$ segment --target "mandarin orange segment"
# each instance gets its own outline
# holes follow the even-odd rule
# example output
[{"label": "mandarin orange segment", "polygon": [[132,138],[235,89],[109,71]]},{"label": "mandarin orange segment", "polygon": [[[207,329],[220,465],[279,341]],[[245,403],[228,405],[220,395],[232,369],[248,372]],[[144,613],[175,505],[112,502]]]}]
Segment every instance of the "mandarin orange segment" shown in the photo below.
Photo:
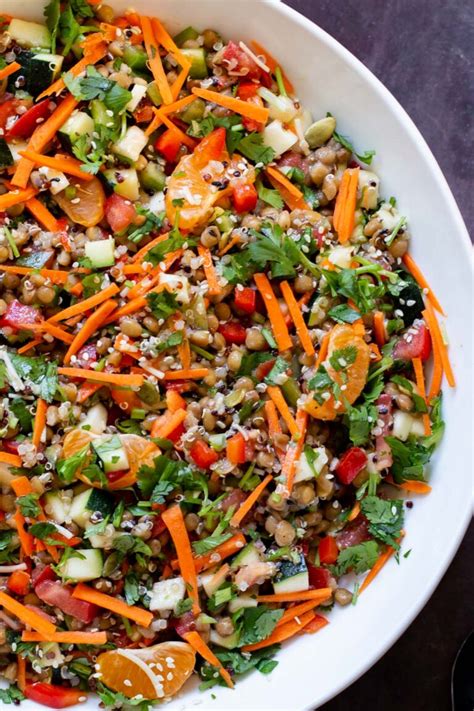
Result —
[{"label": "mandarin orange segment", "polygon": [[66,196],[66,191],[62,191],[55,196],[55,199],[61,208],[71,220],[85,227],[91,227],[96,225],[103,219],[105,212],[105,192],[99,179],[96,177],[90,181],[84,181],[78,178],[73,179],[76,192],[72,198]]},{"label": "mandarin orange segment", "polygon": [[114,691],[120,692],[130,699],[140,694],[146,699],[159,699],[168,698],[176,694],[192,673],[195,665],[195,653],[192,647],[187,643],[170,641],[157,644],[148,648],[132,650],[120,649],[109,651],[102,654],[97,658],[97,666],[101,682]]},{"label": "mandarin orange segment", "polygon": [[[350,405],[359,397],[366,383],[370,359],[370,348],[361,336],[356,334],[351,326],[343,325],[336,325],[330,334],[326,369],[332,380],[339,385],[346,386],[343,392],[344,398]],[[320,405],[313,399],[308,399],[305,406],[306,411],[314,418],[324,420],[333,420],[338,416],[344,413],[345,409],[343,402],[336,408],[336,401],[333,394],[329,399]],[[340,371],[336,371],[329,363],[329,359],[333,353],[351,347],[356,347],[357,354],[354,362],[343,370],[347,378],[347,382],[343,382]]]}]

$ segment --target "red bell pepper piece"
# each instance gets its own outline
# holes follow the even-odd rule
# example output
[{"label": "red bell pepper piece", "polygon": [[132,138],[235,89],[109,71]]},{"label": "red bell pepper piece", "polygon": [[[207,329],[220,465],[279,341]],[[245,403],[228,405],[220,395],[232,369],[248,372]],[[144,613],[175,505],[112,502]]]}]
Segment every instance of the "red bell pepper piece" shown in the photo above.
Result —
[{"label": "red bell pepper piece", "polygon": [[167,129],[164,133],[159,136],[154,145],[155,149],[159,151],[167,161],[173,163],[177,161],[178,154],[182,143],[179,134],[174,129]]},{"label": "red bell pepper piece", "polygon": [[227,343],[229,344],[244,345],[246,338],[246,329],[237,322],[233,321],[219,325],[218,330],[224,337]]},{"label": "red bell pepper piece", "polygon": [[50,566],[46,566],[42,568],[36,567],[32,570],[32,583],[34,588],[42,582],[46,580],[57,580],[57,577],[54,572]]},{"label": "red bell pepper piece", "polygon": [[329,586],[331,576],[329,572],[326,568],[314,566],[308,563],[308,568],[309,582],[311,587],[315,589],[325,588]]},{"label": "red bell pepper piece", "polygon": [[51,606],[57,607],[65,613],[87,624],[91,623],[98,612],[98,607],[94,604],[74,598],[72,597],[73,587],[64,584],[58,580],[51,580],[47,579],[35,584],[35,593],[41,600]]},{"label": "red bell pepper piece", "polygon": [[275,362],[274,357],[258,365],[255,371],[255,375],[257,382],[261,382],[269,373],[272,369]]},{"label": "red bell pepper piece", "polygon": [[46,99],[34,105],[18,118],[6,134],[6,139],[13,138],[25,138],[30,137],[33,132],[41,122],[45,120],[51,113],[49,99]]},{"label": "red bell pepper piece", "polygon": [[218,455],[208,444],[201,440],[197,440],[192,446],[190,450],[190,456],[198,467],[206,470],[219,459]]},{"label": "red bell pepper piece", "polygon": [[367,456],[365,452],[358,447],[352,447],[342,455],[336,469],[336,473],[341,483],[349,485],[364,468],[367,462]]},{"label": "red bell pepper piece", "polygon": [[339,550],[335,538],[331,536],[325,536],[321,541],[318,548],[320,562],[323,564],[333,564],[337,561]]},{"label": "red bell pepper piece", "polygon": [[61,709],[72,706],[87,700],[86,695],[84,691],[51,684],[44,682],[37,682],[32,684],[28,684],[25,689],[24,693],[27,698],[35,702],[48,707],[56,709]]},{"label": "red bell pepper piece", "polygon": [[257,190],[253,184],[249,183],[237,183],[234,187],[232,197],[234,207],[237,213],[242,213],[252,211],[256,206],[258,198]]},{"label": "red bell pepper piece", "polygon": [[431,339],[429,331],[423,321],[419,320],[415,320],[412,325],[408,330],[396,343],[393,352],[393,358],[408,361],[414,358],[420,358],[423,362],[429,358],[431,351]]},{"label": "red bell pepper piece", "polygon": [[39,310],[31,306],[26,305],[15,299],[9,303],[6,311],[0,320],[0,328],[9,327],[20,331],[27,324],[42,322],[43,318]]},{"label": "red bell pepper piece", "polygon": [[234,294],[234,302],[236,307],[247,314],[251,314],[255,312],[256,308],[256,292],[253,288],[245,287],[243,288],[236,288]]},{"label": "red bell pepper piece", "polygon": [[137,215],[134,205],[130,201],[115,193],[108,197],[105,204],[105,217],[113,232],[121,232],[127,228],[133,221]]},{"label": "red bell pepper piece", "polygon": [[227,440],[226,451],[227,457],[232,464],[242,464],[247,461],[246,454],[246,441],[242,433],[240,431]]},{"label": "red bell pepper piece", "polygon": [[7,584],[8,590],[13,593],[17,595],[22,596],[26,595],[29,591],[31,582],[31,577],[26,571],[22,570],[18,570],[11,573],[8,579]]}]

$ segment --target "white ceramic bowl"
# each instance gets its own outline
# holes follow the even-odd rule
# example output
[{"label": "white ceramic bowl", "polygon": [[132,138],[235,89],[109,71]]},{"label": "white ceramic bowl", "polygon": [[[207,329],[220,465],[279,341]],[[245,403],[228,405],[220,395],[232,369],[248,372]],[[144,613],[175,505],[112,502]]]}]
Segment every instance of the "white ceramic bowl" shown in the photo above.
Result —
[{"label": "white ceramic bowl", "polygon": [[[296,86],[299,99],[318,119],[329,111],[337,117],[339,131],[350,136],[359,149],[377,149],[373,166],[382,178],[382,195],[397,197],[401,213],[408,216],[413,239],[412,252],[448,314],[447,329],[451,343],[450,352],[458,384],[456,391],[445,391],[444,413],[447,424],[445,437],[432,465],[433,492],[427,497],[417,498],[406,522],[405,550],[412,549],[411,555],[398,565],[392,560],[355,606],[330,613],[330,624],[315,636],[308,635],[286,644],[279,655],[279,665],[269,677],[254,673],[238,683],[235,691],[215,687],[216,700],[190,685],[166,707],[171,711],[199,707],[216,711],[271,710],[299,711],[319,706],[342,690],[374,664],[405,630],[429,598],[455,553],[472,514],[472,340],[468,322],[472,300],[472,270],[469,237],[451,192],[426,143],[404,110],[370,71],[326,33],[292,9],[269,0],[107,0],[118,11],[132,6],[139,12],[158,16],[173,30],[192,24],[199,28],[213,27],[228,38],[249,40],[255,37],[277,57]],[[41,19],[43,0],[1,0],[1,10],[28,19]],[[24,709],[40,711],[37,705],[24,701]],[[83,708],[90,711],[98,706],[92,698]],[[420,639],[420,661],[426,641]]]}]

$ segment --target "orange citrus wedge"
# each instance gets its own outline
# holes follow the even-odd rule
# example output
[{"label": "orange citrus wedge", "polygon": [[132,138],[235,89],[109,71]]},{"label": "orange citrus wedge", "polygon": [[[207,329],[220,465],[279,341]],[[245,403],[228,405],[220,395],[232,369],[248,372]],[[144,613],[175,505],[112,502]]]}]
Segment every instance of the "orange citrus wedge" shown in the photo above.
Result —
[{"label": "orange citrus wedge", "polygon": [[[328,374],[333,381],[344,388],[342,393],[344,400],[351,404],[358,398],[366,384],[370,358],[370,351],[369,347],[362,337],[356,333],[352,327],[347,325],[336,325],[332,331],[329,338],[328,353],[325,365]],[[330,398],[320,405],[312,398],[306,402],[305,409],[314,418],[324,420],[332,420],[345,412],[344,401],[336,409],[336,400],[332,393]],[[342,371],[335,370],[329,362],[329,358],[335,351],[339,351],[353,346],[357,352],[355,361]],[[344,382],[342,374],[348,379]]]},{"label": "orange citrus wedge", "polygon": [[96,225],[103,219],[105,212],[105,192],[99,179],[95,176],[92,181],[87,181],[77,178],[74,179],[74,184],[76,191],[73,197],[66,197],[66,190],[59,193],[54,197],[61,208],[71,220],[85,227],[91,227]]},{"label": "orange citrus wedge", "polygon": [[106,652],[98,656],[97,663],[100,681],[112,690],[120,692],[130,699],[140,694],[145,699],[159,699],[168,698],[176,694],[192,673],[195,665],[195,653],[192,647],[187,643],[170,641],[157,644],[144,649],[118,649]]}]

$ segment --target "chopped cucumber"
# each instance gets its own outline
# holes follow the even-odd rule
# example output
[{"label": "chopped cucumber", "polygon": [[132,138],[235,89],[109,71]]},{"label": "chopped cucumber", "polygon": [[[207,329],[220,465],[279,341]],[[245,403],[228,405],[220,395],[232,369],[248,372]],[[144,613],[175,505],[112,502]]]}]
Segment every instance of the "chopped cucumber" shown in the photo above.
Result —
[{"label": "chopped cucumber", "polygon": [[114,238],[110,237],[108,239],[87,242],[85,246],[85,255],[91,262],[93,268],[100,268],[112,266],[115,264],[115,258],[114,254],[115,246],[115,242]]},{"label": "chopped cucumber", "polygon": [[137,172],[134,168],[112,169],[104,171],[104,177],[116,193],[134,202],[139,199],[139,184]]},{"label": "chopped cucumber", "polygon": [[189,75],[192,79],[202,79],[208,77],[208,70],[206,60],[206,54],[204,48],[182,48],[181,52],[191,63]]},{"label": "chopped cucumber", "polygon": [[200,121],[203,117],[206,106],[204,100],[197,98],[180,113],[180,119],[186,123],[190,124],[194,121]]},{"label": "chopped cucumber", "polygon": [[302,554],[298,563],[294,563],[288,560],[283,560],[278,563],[278,573],[273,583],[274,590],[275,594],[297,592],[304,591],[309,589],[309,576],[305,560]]},{"label": "chopped cucumber", "polygon": [[106,408],[102,403],[98,403],[89,409],[84,419],[80,423],[80,428],[85,429],[95,434],[101,434],[106,430],[108,413]]},{"label": "chopped cucumber", "polygon": [[57,490],[59,491],[47,492],[44,497],[45,503],[45,511],[48,516],[58,524],[62,524],[70,520],[70,513],[72,502],[71,496],[66,496],[64,490]]},{"label": "chopped cucumber", "polygon": [[261,554],[253,543],[248,543],[233,559],[231,565],[231,569],[234,570],[238,568],[246,565],[250,565],[261,562],[262,558]]},{"label": "chopped cucumber", "polygon": [[143,70],[147,69],[148,57],[146,53],[141,49],[134,45],[129,45],[124,48],[123,55],[123,60],[130,68],[134,69]]},{"label": "chopped cucumber", "polygon": [[155,82],[151,82],[147,88],[147,93],[149,98],[155,106],[160,106],[162,103],[162,98],[158,88]]},{"label": "chopped cucumber", "polygon": [[320,474],[324,467],[328,462],[328,457],[324,447],[319,447],[312,449],[313,455],[310,452],[304,451],[296,465],[296,471],[294,480],[295,484],[307,480],[311,480],[320,475]]},{"label": "chopped cucumber", "polygon": [[12,19],[8,28],[7,32],[20,46],[25,47],[49,48],[51,45],[51,36],[49,30],[45,25],[33,22],[29,22],[18,19]]},{"label": "chopped cucumber", "polygon": [[179,602],[184,599],[186,592],[186,587],[183,578],[178,577],[160,581],[154,584],[151,591],[149,609],[152,611],[161,611],[174,610]]},{"label": "chopped cucumber", "polygon": [[4,138],[0,138],[0,169],[13,165],[14,159],[11,151],[9,147]]},{"label": "chopped cucumber", "polygon": [[101,551],[96,549],[76,549],[76,552],[82,557],[70,557],[64,563],[59,565],[59,571],[62,578],[75,581],[89,581],[101,577],[103,570],[103,559]]},{"label": "chopped cucumber", "polygon": [[83,111],[76,111],[69,117],[59,130],[59,133],[70,139],[71,143],[77,141],[80,136],[85,135],[91,136],[94,130],[94,120],[90,115]]},{"label": "chopped cucumber", "polygon": [[135,84],[131,90],[132,97],[128,103],[126,109],[131,112],[135,111],[135,110],[147,92],[147,85]]},{"label": "chopped cucumber", "polygon": [[238,646],[240,636],[239,632],[235,631],[230,635],[226,636],[220,635],[215,629],[211,629],[210,634],[210,641],[215,644],[227,649],[232,649]]},{"label": "chopped cucumber", "polygon": [[112,151],[125,161],[133,164],[137,161],[142,150],[144,149],[148,142],[148,138],[143,130],[136,126],[130,126],[123,137],[116,143],[112,145]]},{"label": "chopped cucumber", "polygon": [[164,189],[166,182],[166,177],[164,172],[161,167],[156,163],[148,162],[144,169],[139,174],[139,178],[142,188],[148,191],[161,191]]},{"label": "chopped cucumber", "polygon": [[43,175],[50,184],[49,190],[54,196],[63,190],[65,190],[70,184],[68,179],[64,173],[55,169],[45,166],[40,166],[37,171],[42,175]]},{"label": "chopped cucumber", "polygon": [[93,488],[87,489],[73,498],[70,513],[71,519],[82,528],[86,528],[89,524],[91,515],[94,511],[98,511],[102,514],[104,518],[112,514],[115,506],[113,497],[107,492],[100,489]]},{"label": "chopped cucumber", "polygon": [[298,112],[293,101],[289,97],[283,96],[278,96],[265,87],[260,87],[257,92],[268,104],[269,114],[270,118],[279,120],[284,123],[288,123],[294,119]]},{"label": "chopped cucumber", "polygon": [[229,601],[228,606],[229,613],[232,614],[240,609],[245,608],[249,608],[255,607],[259,604],[256,599],[247,595],[241,595],[234,598]]},{"label": "chopped cucumber", "polygon": [[204,573],[199,576],[199,581],[208,597],[211,597],[222,584],[222,580],[215,576],[215,570],[214,572]]},{"label": "chopped cucumber", "polygon": [[114,116],[112,111],[108,109],[102,101],[96,99],[91,102],[90,107],[93,120],[96,125],[102,125],[108,128],[116,128],[118,124],[117,125],[117,120]]},{"label": "chopped cucumber", "polygon": [[284,128],[281,121],[276,119],[266,126],[263,132],[263,143],[273,149],[275,153],[275,157],[279,157],[293,146],[298,140],[297,136],[291,131]]},{"label": "chopped cucumber", "polygon": [[180,47],[188,40],[195,40],[199,36],[199,32],[192,26],[189,26],[185,28],[174,37],[174,41],[177,46]]},{"label": "chopped cucumber", "polygon": [[21,76],[21,89],[35,97],[48,87],[58,76],[61,70],[63,59],[62,55],[55,55],[44,52],[36,52],[26,49],[17,54],[17,61],[22,67],[9,77],[8,84],[9,90],[13,92],[17,91],[18,87],[17,81]]},{"label": "chopped cucumber", "polygon": [[118,435],[104,435],[92,441],[92,447],[102,462],[105,473],[126,470],[130,468],[127,454],[122,444]]}]

